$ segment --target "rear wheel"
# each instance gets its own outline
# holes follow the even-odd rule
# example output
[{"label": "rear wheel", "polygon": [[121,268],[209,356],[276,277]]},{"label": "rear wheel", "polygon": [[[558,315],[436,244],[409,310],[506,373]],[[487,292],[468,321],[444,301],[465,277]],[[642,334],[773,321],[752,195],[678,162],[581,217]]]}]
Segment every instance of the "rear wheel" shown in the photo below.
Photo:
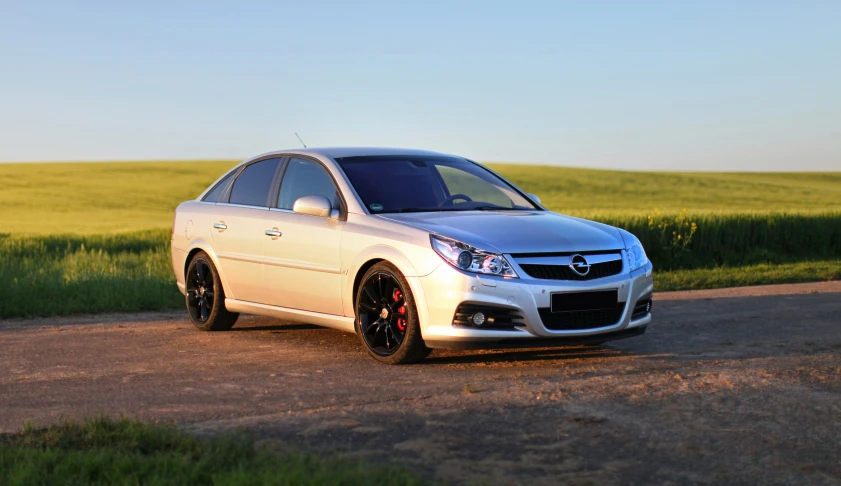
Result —
[{"label": "rear wheel", "polygon": [[229,312],[224,305],[225,295],[216,268],[206,252],[198,252],[190,262],[185,278],[186,290],[186,306],[192,322],[199,329],[205,331],[221,331],[231,329],[240,314]]},{"label": "rear wheel", "polygon": [[407,281],[396,267],[386,262],[380,262],[371,267],[362,278],[356,297],[356,330],[363,344],[373,358],[380,362],[388,364],[405,364],[419,361],[428,356],[431,350],[425,346],[421,335],[415,302]]}]

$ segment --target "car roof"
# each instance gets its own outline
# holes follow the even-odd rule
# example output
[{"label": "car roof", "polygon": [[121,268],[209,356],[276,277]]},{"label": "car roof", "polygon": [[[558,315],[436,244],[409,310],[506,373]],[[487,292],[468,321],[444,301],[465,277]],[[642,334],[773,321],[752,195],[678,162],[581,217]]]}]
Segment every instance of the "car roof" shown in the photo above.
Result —
[{"label": "car roof", "polygon": [[279,154],[322,155],[333,159],[347,157],[384,155],[403,156],[413,155],[418,156],[441,156],[452,157],[452,155],[424,150],[400,148],[374,147],[320,147],[318,148],[307,148],[287,150],[281,150],[261,155],[261,157],[266,155]]}]

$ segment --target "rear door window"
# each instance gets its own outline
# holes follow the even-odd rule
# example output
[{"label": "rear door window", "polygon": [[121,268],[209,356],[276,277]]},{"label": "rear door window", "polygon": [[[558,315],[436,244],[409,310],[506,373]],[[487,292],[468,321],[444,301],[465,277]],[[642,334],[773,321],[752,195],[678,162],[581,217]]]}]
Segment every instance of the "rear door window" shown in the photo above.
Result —
[{"label": "rear door window", "polygon": [[280,159],[268,159],[253,163],[247,166],[234,182],[231,191],[229,202],[235,204],[252,206],[267,207],[269,202],[269,197],[272,187],[272,183],[280,161]]}]

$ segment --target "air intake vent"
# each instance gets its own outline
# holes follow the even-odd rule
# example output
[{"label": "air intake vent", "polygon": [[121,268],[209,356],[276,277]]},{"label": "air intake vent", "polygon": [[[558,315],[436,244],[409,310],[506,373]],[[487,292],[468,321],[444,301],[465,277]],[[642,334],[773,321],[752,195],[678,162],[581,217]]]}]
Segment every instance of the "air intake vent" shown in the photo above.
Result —
[{"label": "air intake vent", "polygon": [[551,330],[582,330],[600,328],[616,324],[621,318],[625,305],[621,302],[616,309],[603,309],[552,313],[549,308],[538,308],[538,311],[545,328]]},{"label": "air intake vent", "polygon": [[645,316],[650,313],[653,301],[651,294],[638,300],[634,308],[632,315],[633,320],[641,318]]}]

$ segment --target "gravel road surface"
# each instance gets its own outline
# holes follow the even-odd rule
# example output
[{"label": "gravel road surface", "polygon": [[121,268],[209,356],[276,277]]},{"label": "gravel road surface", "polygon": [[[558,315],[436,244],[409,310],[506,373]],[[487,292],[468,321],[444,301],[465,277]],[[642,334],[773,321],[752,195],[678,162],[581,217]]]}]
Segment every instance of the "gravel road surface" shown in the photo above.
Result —
[{"label": "gravel road surface", "polygon": [[269,446],[399,463],[445,483],[508,484],[841,484],[841,283],[832,283],[708,292],[659,294],[655,301],[655,321],[645,335],[596,347],[434,353],[424,364],[398,367],[379,366],[363,352],[355,335],[261,317],[242,317],[232,332],[200,333],[178,312],[11,321],[0,321],[0,431],[17,431],[25,419],[43,423],[104,413],[153,420],[176,420],[198,434],[243,427]]}]

